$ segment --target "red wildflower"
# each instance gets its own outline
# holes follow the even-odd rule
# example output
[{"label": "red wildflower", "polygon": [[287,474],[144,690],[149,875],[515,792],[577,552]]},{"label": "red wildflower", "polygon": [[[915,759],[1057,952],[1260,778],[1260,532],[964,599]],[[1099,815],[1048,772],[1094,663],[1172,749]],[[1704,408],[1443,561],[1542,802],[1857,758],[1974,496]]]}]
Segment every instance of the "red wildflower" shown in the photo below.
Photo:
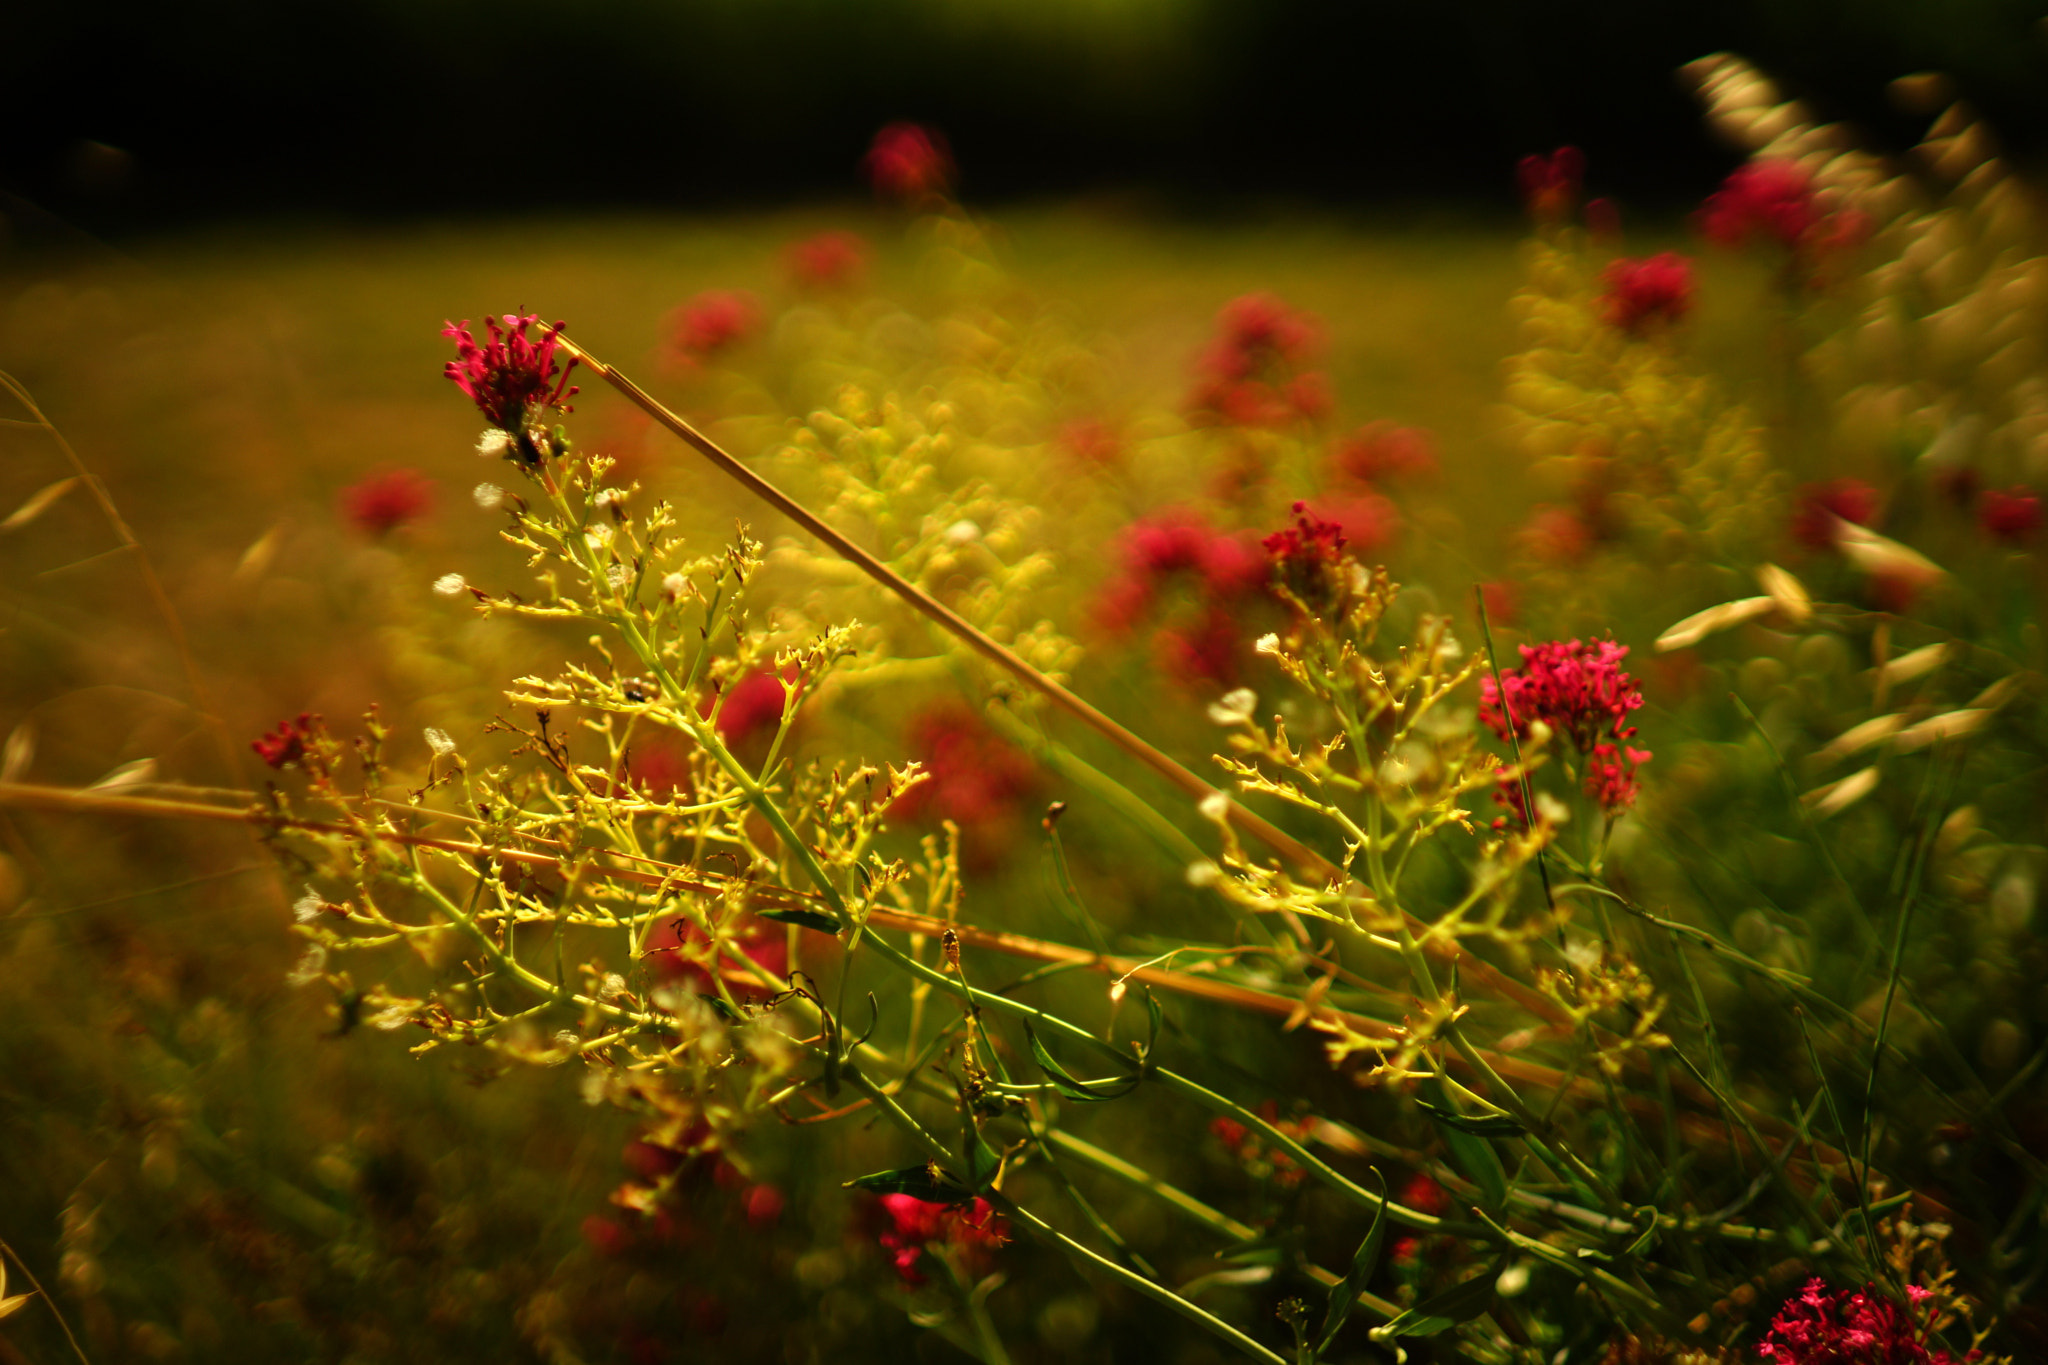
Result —
[{"label": "red wildflower", "polygon": [[[706,933],[686,916],[674,916],[655,925],[647,941],[646,963],[655,979],[706,994],[714,993],[708,970],[689,951],[707,942]],[[788,967],[788,938],[781,925],[749,915],[726,927],[725,941],[775,977],[785,977]],[[715,967],[732,985],[756,992],[764,990],[758,979],[743,971],[722,953]]]},{"label": "red wildflower", "polygon": [[251,743],[251,747],[267,765],[274,769],[280,769],[289,764],[297,763],[305,757],[307,742],[314,737],[320,718],[310,713],[301,713],[296,720],[281,721],[275,733],[266,733]]},{"label": "red wildflower", "polygon": [[1276,579],[1292,596],[1314,609],[1334,600],[1337,586],[1332,576],[1344,558],[1345,537],[1342,525],[1311,515],[1305,502],[1292,505],[1297,524],[1265,537],[1261,543],[1271,560]]},{"label": "red wildflower", "polygon": [[339,496],[340,509],[345,518],[366,535],[382,537],[398,527],[422,517],[430,511],[433,500],[433,482],[414,469],[398,468],[377,473],[343,490]]},{"label": "red wildflower", "polygon": [[1801,544],[1814,549],[1831,549],[1836,541],[1835,519],[1866,526],[1876,519],[1879,506],[1878,493],[1869,483],[1853,478],[1841,478],[1830,481],[1806,484],[1797,491],[1791,527],[1792,534]]},{"label": "red wildflower", "polygon": [[1330,472],[1339,479],[1367,483],[1379,483],[1420,480],[1434,477],[1440,469],[1433,438],[1425,428],[1400,426],[1377,420],[1334,443],[1329,460]]},{"label": "red wildflower", "polygon": [[748,1190],[744,1198],[744,1210],[749,1223],[758,1226],[768,1225],[778,1221],[787,1203],[783,1194],[776,1186],[763,1183],[755,1185]]},{"label": "red wildflower", "polygon": [[[1816,1277],[1781,1307],[1763,1341],[1756,1346],[1757,1354],[1771,1365],[1961,1365],[1953,1354],[1930,1347],[1925,1329],[1913,1319],[1909,1311],[1867,1285],[1862,1291],[1830,1291],[1825,1281]],[[1907,1292],[1916,1304],[1931,1295],[1920,1286],[1909,1286]],[[1962,1361],[1974,1361],[1979,1355],[1972,1351]]]},{"label": "red wildflower", "polygon": [[2041,499],[2023,484],[2005,490],[1988,490],[1982,494],[1978,507],[1978,523],[1988,535],[2007,544],[2018,545],[2032,539],[2042,525]]},{"label": "red wildflower", "polygon": [[1761,236],[1789,249],[1796,249],[1826,216],[1808,174],[1794,163],[1780,160],[1758,160],[1745,164],[1732,173],[1702,207],[1700,225],[1707,237],[1723,246],[1740,247]]},{"label": "red wildflower", "polygon": [[1493,677],[1482,678],[1480,719],[1505,741],[1511,725],[1515,736],[1526,739],[1531,724],[1539,720],[1569,740],[1585,761],[1585,790],[1609,812],[1632,805],[1640,788],[1634,777],[1635,766],[1652,758],[1651,752],[1628,745],[1638,732],[1627,718],[1643,704],[1639,683],[1619,666],[1630,651],[1610,640],[1587,643],[1572,641],[1519,646],[1523,665],[1502,671],[1501,680],[1508,696],[1505,711]]},{"label": "red wildflower", "polygon": [[1585,157],[1577,147],[1565,146],[1556,149],[1550,156],[1526,155],[1517,165],[1517,179],[1525,206],[1538,223],[1553,223],[1567,218],[1577,204],[1585,169]]},{"label": "red wildflower", "polygon": [[870,253],[867,242],[856,234],[844,231],[824,231],[787,247],[785,258],[789,274],[799,286],[816,290],[830,290],[848,288],[858,283],[866,270]]},{"label": "red wildflower", "polygon": [[1519,592],[1513,583],[1505,581],[1491,581],[1481,585],[1489,625],[1512,626],[1517,623],[1519,615]]},{"label": "red wildflower", "polygon": [[537,315],[506,314],[501,320],[487,316],[484,322],[490,342],[480,346],[468,330],[468,322],[446,324],[441,333],[455,342],[458,356],[444,367],[446,376],[474,401],[492,427],[511,434],[526,459],[537,458],[524,434],[545,409],[572,410],[565,401],[579,390],[566,382],[576,362],[558,369],[556,362],[557,339],[567,324],[559,321],[544,330],[538,341],[530,339],[527,332],[539,320]]},{"label": "red wildflower", "polygon": [[1452,1206],[1451,1196],[1448,1191],[1426,1173],[1417,1172],[1407,1181],[1397,1202],[1418,1212],[1439,1216],[1449,1212]]},{"label": "red wildflower", "polygon": [[760,307],[752,295],[743,291],[710,290],[702,292],[672,312],[670,318],[671,345],[676,356],[688,365],[698,364],[746,339],[759,325]]},{"label": "red wildflower", "polygon": [[899,798],[891,813],[909,820],[951,819],[964,827],[966,856],[973,862],[984,866],[996,860],[1015,834],[1019,813],[1040,787],[1037,771],[1030,759],[998,736],[980,716],[955,701],[928,708],[909,726],[909,749],[930,775]]},{"label": "red wildflower", "polygon": [[892,1252],[893,1265],[905,1285],[914,1288],[926,1283],[916,1264],[928,1249],[952,1251],[970,1264],[981,1261],[1008,1240],[1007,1226],[986,1200],[978,1197],[963,1206],[924,1201],[905,1194],[887,1194],[877,1201],[886,1224],[878,1234],[880,1245]]},{"label": "red wildflower", "polygon": [[1538,558],[1550,563],[1563,564],[1577,563],[1589,553],[1598,539],[1597,531],[1587,519],[1571,509],[1549,506],[1538,508],[1518,535],[1518,539]]},{"label": "red wildflower", "polygon": [[[786,699],[785,680],[770,669],[758,669],[727,689],[718,707],[716,724],[722,739],[729,745],[744,745],[758,736],[771,735],[779,726]],[[794,681],[794,670],[788,681]]]},{"label": "red wildflower", "polygon": [[599,1214],[591,1214],[582,1221],[580,1231],[585,1241],[597,1254],[610,1258],[621,1256],[631,1249],[634,1239],[631,1230],[612,1219]]},{"label": "red wildflower", "polygon": [[885,126],[876,135],[863,163],[875,191],[885,197],[909,203],[946,193],[954,175],[954,164],[942,134],[914,123],[900,122]]},{"label": "red wildflower", "polygon": [[1340,525],[1346,544],[1354,558],[1375,555],[1391,545],[1398,536],[1401,526],[1400,514],[1391,501],[1370,490],[1328,498],[1320,498],[1308,505],[1308,515]]},{"label": "red wildflower", "polygon": [[1691,262],[1677,253],[1665,252],[1645,259],[1619,259],[1609,264],[1603,275],[1605,290],[1601,301],[1608,322],[1630,333],[1641,334],[1654,324],[1673,324],[1682,319],[1692,306],[1694,286]]},{"label": "red wildflower", "polygon": [[1160,629],[1152,640],[1158,668],[1168,677],[1180,680],[1232,685],[1238,680],[1244,633],[1242,626],[1225,606],[1211,604],[1196,621],[1186,627]]},{"label": "red wildflower", "polygon": [[1295,310],[1269,293],[1245,295],[1226,304],[1216,317],[1217,336],[1197,359],[1198,382],[1189,399],[1189,408],[1235,426],[1276,426],[1302,417],[1313,421],[1327,415],[1331,401],[1326,375],[1302,368],[1321,351],[1323,333],[1320,321],[1311,314]]}]

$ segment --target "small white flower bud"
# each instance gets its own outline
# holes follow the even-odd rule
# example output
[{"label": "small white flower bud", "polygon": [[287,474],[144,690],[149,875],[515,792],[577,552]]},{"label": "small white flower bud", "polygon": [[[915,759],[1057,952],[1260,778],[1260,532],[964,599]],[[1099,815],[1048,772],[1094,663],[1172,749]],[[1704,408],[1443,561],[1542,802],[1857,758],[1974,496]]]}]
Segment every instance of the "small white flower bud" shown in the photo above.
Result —
[{"label": "small white flower bud", "polygon": [[608,1001],[615,999],[626,992],[627,984],[623,976],[617,973],[607,973],[603,978],[600,989],[601,998]]},{"label": "small white flower bud", "polygon": [[982,528],[974,521],[964,518],[950,525],[943,534],[947,542],[954,545],[963,545],[978,539],[982,533]]},{"label": "small white flower bud", "polygon": [[671,572],[662,579],[662,590],[665,598],[671,602],[679,601],[687,591],[688,581],[681,572]]},{"label": "small white flower bud", "polygon": [[1535,806],[1538,817],[1545,822],[1554,826],[1562,826],[1569,821],[1571,813],[1568,807],[1547,792],[1536,794]]},{"label": "small white flower bud", "polygon": [[473,492],[474,501],[482,509],[488,511],[497,509],[503,505],[505,495],[502,488],[490,482],[478,483]]},{"label": "small white flower bud", "polygon": [[424,733],[425,740],[436,757],[443,757],[454,753],[457,745],[445,730],[430,726],[425,728]]},{"label": "small white flower bud", "polygon": [[631,579],[631,573],[625,565],[618,563],[613,563],[606,569],[606,578],[609,585],[616,589],[625,587]]},{"label": "small white flower bud", "polygon": [[1213,723],[1226,726],[1238,724],[1250,720],[1257,703],[1256,693],[1251,688],[1238,688],[1229,692],[1208,707],[1207,714]]},{"label": "small white flower bud", "polygon": [[482,434],[476,444],[476,452],[480,457],[489,458],[503,457],[510,445],[513,438],[510,433],[498,428],[487,428]]},{"label": "small white flower bud", "polygon": [[433,591],[440,595],[452,597],[460,595],[468,586],[465,578],[460,573],[448,573],[436,579],[433,584]]},{"label": "small white flower bud", "polygon": [[1255,644],[1255,652],[1262,655],[1276,656],[1280,649],[1280,642],[1277,633],[1269,633],[1259,637]]},{"label": "small white flower bud", "polygon": [[295,919],[301,923],[310,922],[317,918],[325,904],[324,898],[308,884],[303,895],[292,906]]},{"label": "small white flower bud", "polygon": [[1186,870],[1185,878],[1189,886],[1199,889],[1215,886],[1222,879],[1222,870],[1213,860],[1201,859],[1189,864]]},{"label": "small white flower bud", "polygon": [[1198,802],[1198,811],[1206,819],[1219,822],[1227,819],[1231,803],[1228,794],[1220,791],[1212,791]]},{"label": "small white flower bud", "polygon": [[593,549],[602,550],[609,548],[614,536],[612,527],[603,523],[593,523],[585,529],[585,540]]}]

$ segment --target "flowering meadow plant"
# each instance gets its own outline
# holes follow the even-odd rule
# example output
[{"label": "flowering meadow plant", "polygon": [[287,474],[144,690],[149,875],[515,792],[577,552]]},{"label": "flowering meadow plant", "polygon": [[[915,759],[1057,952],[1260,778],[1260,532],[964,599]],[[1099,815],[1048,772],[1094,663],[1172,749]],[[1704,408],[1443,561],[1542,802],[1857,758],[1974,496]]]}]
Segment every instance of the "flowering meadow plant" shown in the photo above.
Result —
[{"label": "flowering meadow plant", "polygon": [[[1168,383],[1132,393],[1108,341],[1026,287],[995,233],[954,198],[958,167],[935,131],[893,124],[864,163],[884,210],[874,240],[812,226],[748,280],[705,281],[646,311],[650,353],[624,361],[593,328],[512,312],[442,330],[485,472],[470,499],[434,498],[426,473],[363,461],[328,514],[379,611],[379,707],[313,686],[169,773],[128,761],[94,782],[48,781],[27,723],[5,745],[0,804],[31,826],[10,856],[56,885],[90,816],[123,868],[168,821],[254,830],[290,888],[267,922],[297,953],[271,1004],[183,1009],[162,950],[122,937],[123,1002],[102,1031],[152,1039],[150,1060],[95,1085],[137,1157],[79,1171],[62,1205],[54,1297],[100,1356],[159,1360],[213,1349],[234,1297],[269,1350],[343,1360],[475,1352],[552,1361],[923,1356],[1539,1362],[1967,1362],[2038,1347],[2048,1252],[2036,889],[2043,872],[2039,492],[2048,461],[2027,219],[1963,114],[1943,114],[1913,170],[1883,167],[1728,57],[1689,68],[1717,127],[1753,154],[1695,220],[1713,252],[1633,249],[1574,148],[1527,158],[1518,175],[1531,222],[1495,415],[1511,480],[1409,415],[1347,409],[1340,322],[1265,290],[1206,300]],[[266,1044],[363,1068],[296,1168],[256,1164],[247,1057]],[[154,1298],[137,1251],[171,1224],[210,1248],[176,1315]],[[1754,367],[1712,363],[1713,291],[1764,290]],[[1475,487],[1506,504],[1525,473],[1538,498],[1495,544],[1459,539],[1456,501]],[[88,478],[80,472],[0,527],[27,527]],[[497,543],[446,535],[453,501]],[[260,541],[228,581],[261,579]]]}]

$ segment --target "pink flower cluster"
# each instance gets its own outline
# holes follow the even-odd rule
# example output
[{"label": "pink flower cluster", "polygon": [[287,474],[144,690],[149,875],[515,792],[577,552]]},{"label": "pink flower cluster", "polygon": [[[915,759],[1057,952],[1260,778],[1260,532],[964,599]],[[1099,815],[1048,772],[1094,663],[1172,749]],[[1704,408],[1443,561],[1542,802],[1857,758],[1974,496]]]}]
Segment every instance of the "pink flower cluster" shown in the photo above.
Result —
[{"label": "pink flower cluster", "polygon": [[1517,167],[1518,184],[1526,208],[1539,223],[1554,223],[1569,217],[1578,204],[1586,165],[1584,154],[1576,147],[1564,145],[1549,155],[1530,155],[1522,158]]},{"label": "pink flower cluster", "polygon": [[790,276],[798,286],[814,290],[828,290],[849,288],[858,283],[866,270],[870,253],[867,242],[856,233],[828,230],[793,244],[786,250],[785,261]]},{"label": "pink flower cluster", "polygon": [[1098,624],[1111,636],[1126,637],[1157,611],[1174,584],[1192,585],[1196,601],[1192,620],[1154,633],[1161,666],[1173,676],[1190,676],[1217,682],[1235,681],[1241,632],[1234,610],[1259,593],[1267,579],[1267,563],[1246,537],[1217,530],[1198,516],[1183,512],[1169,512],[1131,524],[1122,539],[1123,572],[1103,592],[1094,609]]},{"label": "pink flower cluster", "polygon": [[1333,482],[1352,482],[1369,485],[1385,483],[1425,481],[1439,474],[1439,460],[1431,432],[1419,427],[1403,427],[1387,421],[1375,421],[1333,442],[1328,463]]},{"label": "pink flower cluster", "polygon": [[1523,665],[1500,673],[1507,695],[1505,709],[1493,678],[1482,679],[1480,718],[1502,739],[1528,737],[1530,724],[1539,720],[1568,739],[1585,761],[1585,789],[1607,812],[1632,806],[1641,788],[1634,770],[1653,755],[1628,743],[1638,733],[1628,717],[1643,704],[1639,683],[1619,666],[1630,650],[1612,641],[1573,641],[1520,646]]},{"label": "pink flower cluster", "polygon": [[[1755,1351],[1768,1365],[1963,1365],[1980,1357],[1975,1350],[1960,1358],[1929,1346],[1926,1332],[1905,1308],[1868,1287],[1860,1291],[1830,1291],[1825,1281],[1816,1277],[1782,1307]],[[1906,1292],[1916,1307],[1933,1296],[1929,1290],[1909,1285]]]},{"label": "pink flower cluster", "polygon": [[1337,580],[1347,543],[1342,524],[1315,516],[1303,501],[1292,505],[1296,524],[1266,537],[1260,542],[1268,555],[1276,583],[1298,601],[1312,610],[1321,610],[1334,604],[1340,598],[1344,586]]},{"label": "pink flower cluster", "polygon": [[1795,539],[1810,549],[1825,550],[1833,548],[1837,537],[1837,520],[1867,527],[1877,518],[1880,507],[1879,495],[1874,487],[1859,479],[1845,477],[1801,486],[1795,495],[1791,530]]},{"label": "pink flower cluster", "polygon": [[1609,323],[1638,336],[1654,326],[1672,324],[1681,320],[1691,309],[1694,291],[1693,266],[1687,258],[1668,251],[1643,259],[1622,258],[1609,263],[1603,275],[1604,290],[1600,304]]},{"label": "pink flower cluster", "polygon": [[1702,232],[1719,245],[1740,248],[1755,240],[1772,241],[1809,265],[1855,247],[1870,230],[1867,218],[1854,210],[1831,208],[1805,171],[1790,161],[1758,159],[1738,168],[1702,206],[1699,221]]},{"label": "pink flower cluster", "polygon": [[761,306],[751,293],[735,290],[705,290],[671,312],[668,319],[670,360],[683,370],[694,370],[714,356],[746,340],[760,325]]},{"label": "pink flower cluster", "polygon": [[303,712],[296,720],[281,721],[275,732],[266,733],[251,743],[251,748],[271,768],[280,769],[289,764],[297,763],[305,757],[307,742],[314,738],[320,724],[321,717]]},{"label": "pink flower cluster", "polygon": [[965,1206],[924,1201],[906,1194],[886,1194],[876,1201],[884,1224],[878,1234],[878,1242],[892,1254],[893,1267],[905,1285],[914,1288],[927,1282],[917,1266],[927,1249],[944,1246],[961,1257],[970,1276],[978,1273],[978,1266],[1009,1239],[1007,1226],[986,1200],[978,1197]]},{"label": "pink flower cluster", "polygon": [[2005,490],[1986,490],[1978,500],[1977,512],[1979,525],[1987,535],[2007,545],[2021,545],[2032,539],[2041,527],[2043,518],[2041,500],[2032,490],[2021,484]]},{"label": "pink flower cluster", "polygon": [[343,490],[338,499],[342,515],[363,534],[381,538],[399,527],[425,516],[432,509],[434,484],[416,469],[398,468],[372,474],[362,481]]},{"label": "pink flower cluster", "polygon": [[885,126],[875,136],[863,164],[875,191],[883,197],[909,203],[946,193],[954,176],[954,164],[943,135],[915,123],[899,122]]},{"label": "pink flower cluster", "polygon": [[983,870],[998,864],[1018,835],[1020,813],[1040,791],[1039,774],[1031,759],[1003,739],[975,711],[958,703],[943,703],[921,713],[910,725],[908,750],[924,767],[928,777],[902,795],[891,809],[892,816],[906,820],[952,820],[961,827],[963,856],[971,867]]},{"label": "pink flower cluster", "polygon": [[[710,972],[685,952],[708,941],[705,932],[685,916],[674,916],[654,925],[646,942],[646,963],[654,980],[706,994],[714,992]],[[748,914],[730,932],[729,938],[747,958],[777,978],[786,976],[788,968],[788,936],[781,925]],[[722,959],[715,966],[738,996],[767,994],[765,985],[738,966]]]},{"label": "pink flower cluster", "polygon": [[1216,336],[1196,361],[1198,379],[1187,404],[1199,418],[1226,425],[1261,427],[1283,426],[1297,420],[1317,421],[1327,416],[1333,403],[1325,373],[1307,367],[1323,350],[1323,328],[1315,315],[1293,309],[1269,293],[1242,296],[1226,304],[1216,318]]},{"label": "pink flower cluster", "polygon": [[579,391],[566,381],[576,361],[558,369],[556,361],[557,339],[567,324],[558,320],[535,340],[527,334],[539,320],[538,315],[507,314],[502,319],[484,318],[489,343],[480,345],[468,330],[468,322],[446,324],[441,333],[455,342],[458,359],[448,362],[443,373],[473,400],[491,426],[521,439],[543,410],[572,411],[565,401]]}]

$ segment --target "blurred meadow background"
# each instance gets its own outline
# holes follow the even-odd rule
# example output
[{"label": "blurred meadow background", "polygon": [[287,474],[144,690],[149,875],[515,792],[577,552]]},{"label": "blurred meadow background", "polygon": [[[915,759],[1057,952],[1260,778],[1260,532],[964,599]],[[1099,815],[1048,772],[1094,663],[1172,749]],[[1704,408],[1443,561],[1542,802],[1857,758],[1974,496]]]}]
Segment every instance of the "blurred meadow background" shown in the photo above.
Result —
[{"label": "blurred meadow background", "polygon": [[[1598,1236],[1510,1220],[1607,1187],[1517,1133],[1446,1125],[1302,1025],[1328,999],[1394,1029],[1424,1007],[1382,939],[1333,968],[1189,871],[1230,857],[1214,820],[1097,736],[1015,699],[878,593],[827,572],[796,531],[583,369],[569,432],[643,508],[665,499],[698,553],[745,527],[768,547],[754,618],[774,642],[858,615],[860,680],[806,702],[787,738],[798,763],[924,761],[936,774],[885,850],[963,827],[964,922],[1151,961],[1259,944],[1271,970],[1220,957],[1212,979],[1288,996],[1298,1018],[1170,1002],[1167,1036],[1215,1088],[1427,1213],[1482,1207],[1493,1230],[1389,1239],[1355,1322],[1301,1360],[1747,1360],[1804,1278],[1934,1284],[1923,1236],[2013,1359],[2044,1352],[2048,998],[2033,903],[2047,853],[2037,492],[2048,480],[2048,279],[2038,255],[2048,44],[2023,4],[1452,7],[1236,3],[257,7],[223,1],[196,11],[78,5],[21,16],[0,63],[21,115],[0,158],[0,366],[33,401],[0,411],[0,715],[6,782],[147,796],[289,787],[249,742],[310,711],[348,737],[378,708],[395,796],[426,781],[445,730],[474,767],[516,761],[506,687],[590,654],[577,627],[464,609],[435,580],[523,586],[527,556],[501,537],[506,462],[477,458],[479,415],[446,381],[444,322],[534,311],[816,507],[829,504],[949,602],[994,601],[983,624],[1210,781],[1237,689],[1285,692],[1264,644],[1291,610],[1214,567],[1312,507],[1404,585],[1383,643],[1438,614],[1478,653],[1480,584],[1501,668],[1543,640],[1618,640],[1641,687],[1642,799],[1628,814],[1564,782],[1554,875],[1658,916],[1612,926],[1584,893],[1575,924],[1475,948],[1499,972],[1635,959],[1655,987],[1584,1006],[1576,1035],[1482,1006],[1488,1037],[1611,1087],[1583,1105],[1543,1092],[1545,1136],[1613,1182]],[[844,1182],[919,1158],[870,1113],[810,1128],[770,1109],[688,1150],[653,1107],[593,1091],[587,1070],[361,1026],[361,998],[308,979],[292,904],[334,870],[237,825],[15,806],[0,812],[0,1237],[11,1251],[4,1294],[46,1291],[0,1318],[0,1360],[1227,1360],[1230,1344],[1030,1240],[902,1254],[906,1216]],[[1351,1208],[1237,1123],[1179,1102],[1067,1106],[1100,1162],[1055,1218],[1280,1352],[1293,1299],[1322,1300],[1366,1230]],[[1807,209],[1867,217],[1838,256],[1709,242],[1698,206],[1784,131],[1680,64],[1732,49],[1832,127]],[[865,503],[829,472],[834,431],[898,401],[954,444]],[[898,119],[946,133],[951,169],[915,194],[874,191],[871,138]],[[1617,314],[1611,261],[1686,256],[1684,295]],[[1206,389],[1230,345],[1256,355],[1280,418]],[[422,937],[394,971],[425,997],[460,974],[454,935]],[[1493,1296],[1396,1342],[1367,1329],[1483,1278]],[[1606,1059],[1597,1029],[1640,1025],[1694,1061]],[[1474,846],[1529,805],[1488,781],[1466,796]],[[1555,204],[1516,164],[1568,144],[1587,158]],[[1448,709],[1506,763],[1473,674]],[[1073,973],[1041,989],[1078,1017],[1102,1006],[1103,982]],[[1193,1233],[1147,1178],[1228,1212]],[[1351,838],[1250,802],[1334,859]],[[1110,779],[1032,758],[1035,728]],[[1673,624],[1731,601],[1758,603],[1670,644]],[[1635,1300],[1552,1263],[1612,1264]],[[969,952],[976,985],[1030,966]],[[1517,915],[1538,915],[1552,888],[1521,875]],[[1628,1229],[1648,1210],[1675,1228],[1657,1248]],[[1967,1326],[1900,1360],[1973,1346]],[[1040,816],[1063,800],[1057,865]],[[1456,879],[1423,856],[1424,899]],[[1274,701],[1308,735],[1325,711]]]}]

